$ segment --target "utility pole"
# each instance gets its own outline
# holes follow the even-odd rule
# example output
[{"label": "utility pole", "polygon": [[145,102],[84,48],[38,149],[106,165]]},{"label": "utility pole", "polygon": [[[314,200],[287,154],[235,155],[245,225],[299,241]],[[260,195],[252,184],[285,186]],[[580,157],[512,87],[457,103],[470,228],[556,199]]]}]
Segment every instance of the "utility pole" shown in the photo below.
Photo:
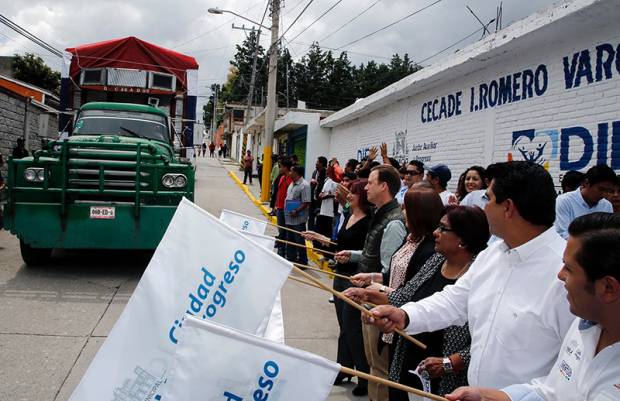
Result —
[{"label": "utility pole", "polygon": [[214,85],[214,98],[213,111],[212,118],[211,137],[211,141],[215,141],[216,118],[217,110],[217,85]]},{"label": "utility pole", "polygon": [[267,105],[265,112],[265,135],[263,143],[263,161],[262,178],[261,201],[265,202],[269,200],[269,191],[271,186],[270,179],[270,175],[272,167],[272,147],[277,105],[276,96],[277,67],[278,51],[279,20],[280,6],[280,0],[271,0],[271,16],[272,20],[271,33],[271,42],[269,58]]},{"label": "utility pole", "polygon": [[[256,76],[257,54],[259,45],[260,35],[260,28],[255,38],[253,56],[251,76],[250,84],[249,89],[247,106],[246,111],[244,118],[244,126],[248,125],[250,118],[250,114],[252,103],[254,91],[255,81]],[[254,33],[254,29],[252,29],[252,33]]]}]

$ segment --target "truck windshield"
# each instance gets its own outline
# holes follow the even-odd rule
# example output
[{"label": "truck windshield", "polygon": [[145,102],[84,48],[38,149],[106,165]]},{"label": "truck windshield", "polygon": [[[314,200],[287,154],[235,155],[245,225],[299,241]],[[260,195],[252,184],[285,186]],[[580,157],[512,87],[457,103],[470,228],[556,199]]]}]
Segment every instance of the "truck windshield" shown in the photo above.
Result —
[{"label": "truck windshield", "polygon": [[80,113],[76,122],[73,135],[114,135],[146,138],[160,141],[169,142],[166,118],[162,116],[153,114],[127,111],[107,110],[86,110]]}]

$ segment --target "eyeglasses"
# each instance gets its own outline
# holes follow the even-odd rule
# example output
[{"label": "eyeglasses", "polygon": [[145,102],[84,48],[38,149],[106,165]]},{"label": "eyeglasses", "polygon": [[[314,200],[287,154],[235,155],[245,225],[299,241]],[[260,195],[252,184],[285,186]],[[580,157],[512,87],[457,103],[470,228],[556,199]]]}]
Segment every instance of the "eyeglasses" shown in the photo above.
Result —
[{"label": "eyeglasses", "polygon": [[424,173],[414,170],[408,170],[404,173],[407,175],[411,175],[415,176],[417,175],[421,175]]},{"label": "eyeglasses", "polygon": [[454,230],[444,225],[440,224],[437,228],[437,230],[441,233],[447,232],[451,232],[454,231]]}]

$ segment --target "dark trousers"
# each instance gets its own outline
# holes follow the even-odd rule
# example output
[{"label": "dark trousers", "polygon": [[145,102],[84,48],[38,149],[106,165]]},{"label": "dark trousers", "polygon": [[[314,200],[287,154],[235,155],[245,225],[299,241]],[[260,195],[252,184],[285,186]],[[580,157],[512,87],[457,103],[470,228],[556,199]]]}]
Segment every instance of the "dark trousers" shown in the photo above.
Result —
[{"label": "dark trousers", "polygon": [[[302,264],[308,264],[307,253],[305,248],[295,246],[287,244],[286,247],[286,259],[292,262],[296,262]],[[305,246],[305,240],[300,234],[287,230],[287,241],[300,244]],[[290,229],[302,232],[306,230],[306,224],[292,225],[285,225]]]},{"label": "dark trousers", "polygon": [[252,183],[252,169],[251,167],[249,168],[244,168],[244,177],[243,184],[246,184],[246,182],[249,176],[249,181],[251,185]]},{"label": "dark trousers", "polygon": [[[320,234],[324,235],[331,239],[332,235],[333,225],[333,217],[321,215],[317,215],[315,223],[315,231]],[[323,249],[326,247],[316,240],[314,244],[318,249]]]},{"label": "dark trousers", "polygon": [[[284,227],[286,223],[285,222],[285,218],[284,209],[276,209],[276,216],[278,225]],[[277,242],[276,246],[278,250],[278,254],[284,258],[286,254],[286,244]],[[287,240],[287,231],[282,228],[278,228],[279,233],[277,238],[283,240]]]},{"label": "dark trousers", "polygon": [[[360,312],[338,298],[334,298],[334,303],[338,322],[340,329],[338,340],[337,361],[343,366],[355,369],[369,374],[369,366],[366,357],[364,348]],[[336,277],[333,282],[333,289],[341,292],[352,286],[348,280],[346,280]],[[367,381],[362,379],[358,379],[358,384],[362,386],[367,386]]]}]

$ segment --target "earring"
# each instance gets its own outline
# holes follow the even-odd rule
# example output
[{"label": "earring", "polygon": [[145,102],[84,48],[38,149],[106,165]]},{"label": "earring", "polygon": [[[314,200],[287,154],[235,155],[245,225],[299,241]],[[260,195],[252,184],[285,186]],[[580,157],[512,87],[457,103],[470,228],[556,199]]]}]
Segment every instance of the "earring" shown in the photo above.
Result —
[{"label": "earring", "polygon": [[464,248],[465,247],[462,243],[457,246],[460,248]]}]

